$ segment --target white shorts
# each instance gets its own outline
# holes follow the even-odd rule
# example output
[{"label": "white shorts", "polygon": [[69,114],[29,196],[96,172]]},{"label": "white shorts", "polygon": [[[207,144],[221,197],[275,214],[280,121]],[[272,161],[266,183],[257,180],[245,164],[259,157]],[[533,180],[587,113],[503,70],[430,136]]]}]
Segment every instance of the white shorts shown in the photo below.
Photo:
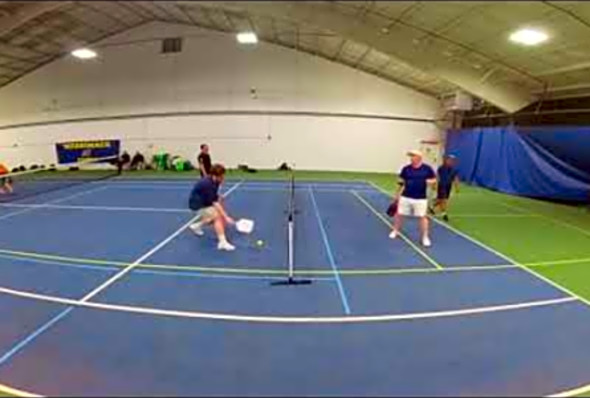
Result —
[{"label": "white shorts", "polygon": [[424,217],[427,215],[428,207],[428,199],[415,199],[404,197],[402,196],[399,201],[398,208],[399,215],[406,216]]}]

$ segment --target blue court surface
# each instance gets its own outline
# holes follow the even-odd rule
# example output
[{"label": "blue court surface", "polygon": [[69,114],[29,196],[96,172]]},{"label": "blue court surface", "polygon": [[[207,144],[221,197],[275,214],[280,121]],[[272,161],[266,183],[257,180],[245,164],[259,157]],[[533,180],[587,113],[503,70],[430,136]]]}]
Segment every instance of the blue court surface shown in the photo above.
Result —
[{"label": "blue court surface", "polygon": [[[229,238],[238,248],[234,253],[218,252],[213,230],[198,238],[187,228],[194,216],[186,207],[192,181],[115,179],[72,187],[0,206],[0,308],[4,325],[0,329],[0,383],[39,395],[486,395],[548,395],[588,383],[590,359],[584,344],[590,334],[590,308],[576,297],[506,257],[438,221],[433,224],[431,249],[420,246],[416,221],[408,220],[402,237],[392,241],[388,236],[387,195],[366,182],[296,182],[293,246],[287,238],[287,211],[291,194],[287,181],[228,181],[224,187],[228,209],[237,218],[251,218],[257,222],[252,236],[229,230]],[[287,278],[289,247],[293,247],[295,278],[312,281],[305,285],[272,285]]]}]

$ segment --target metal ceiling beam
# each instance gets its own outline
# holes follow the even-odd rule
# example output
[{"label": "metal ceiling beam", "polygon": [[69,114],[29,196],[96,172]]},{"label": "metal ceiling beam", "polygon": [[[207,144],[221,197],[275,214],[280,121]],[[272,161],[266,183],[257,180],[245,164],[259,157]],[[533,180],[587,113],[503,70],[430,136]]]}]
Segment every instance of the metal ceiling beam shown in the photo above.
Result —
[{"label": "metal ceiling beam", "polygon": [[1,37],[13,31],[28,22],[48,12],[54,11],[71,3],[71,1],[50,1],[44,2],[32,3],[25,5],[13,15],[6,17],[0,18],[0,37]]},{"label": "metal ceiling beam", "polygon": [[125,4],[128,10],[135,13],[135,14],[140,16],[145,21],[159,20],[161,18],[151,10],[146,8],[138,2],[137,3],[133,2],[121,2],[121,4]]},{"label": "metal ceiling beam", "polygon": [[362,63],[373,49],[371,47],[367,47],[367,48],[355,62],[354,65],[355,69]]},{"label": "metal ceiling beam", "polygon": [[343,38],[340,43],[338,47],[336,52],[331,59],[332,61],[336,62],[338,61],[343,50],[345,45],[348,41],[346,38]]},{"label": "metal ceiling beam", "polygon": [[379,30],[359,19],[336,12],[328,3],[286,2],[251,2],[243,3],[235,1],[233,2],[201,2],[200,5],[215,8],[223,8],[235,11],[248,10],[253,13],[283,19],[288,18],[297,22],[309,24],[331,30],[343,37],[372,47],[376,50],[387,54],[450,83],[478,97],[482,98],[509,113],[515,112],[525,107],[536,100],[536,96],[523,87],[518,85],[501,84],[488,80],[482,80],[482,72],[453,62],[426,49],[421,48],[408,41],[394,40],[387,35],[383,35]]},{"label": "metal ceiling beam", "polygon": [[[423,90],[420,86],[404,81],[392,76],[367,69],[358,68],[368,73],[376,75],[388,81],[429,96],[435,97],[437,93],[427,90]],[[295,45],[280,41],[276,41],[271,37],[262,37],[262,39],[268,43],[295,50]],[[332,61],[331,57],[322,52],[313,52],[308,48],[301,47],[299,51],[320,57],[328,61]],[[198,24],[197,26],[214,31],[227,34],[228,32],[221,27],[212,27],[205,24]],[[176,22],[180,25],[194,26],[192,24],[181,22]]]},{"label": "metal ceiling beam", "polygon": [[590,28],[590,22],[587,21],[572,11],[563,7],[560,5],[555,4],[555,2],[546,1],[542,1],[542,3],[567,15],[573,19],[587,28]]},{"label": "metal ceiling beam", "polygon": [[217,28],[221,31],[225,31],[225,29],[221,29],[217,23],[213,18],[210,13],[209,9],[205,7],[200,7],[200,9],[203,14],[203,15],[209,24],[212,28]]},{"label": "metal ceiling beam", "polygon": [[223,15],[228,25],[233,32],[237,31],[236,26],[231,18],[225,10],[222,10]]},{"label": "metal ceiling beam", "polygon": [[158,2],[152,2],[151,4],[156,8],[162,12],[164,14],[165,14],[169,21],[177,21],[178,19],[174,14],[170,12],[167,5],[161,4]]},{"label": "metal ceiling beam", "polygon": [[576,84],[564,86],[551,87],[551,93],[556,93],[565,91],[580,90],[586,90],[590,89],[590,83],[578,83],[580,84]]},{"label": "metal ceiling beam", "polygon": [[250,14],[248,13],[246,13],[245,17],[250,27],[250,29],[252,32],[256,32],[257,30],[255,24],[252,19]]},{"label": "metal ceiling beam", "polygon": [[195,20],[185,8],[185,7],[181,5],[177,5],[177,7],[186,17],[193,25],[198,25],[197,21]]},{"label": "metal ceiling beam", "polygon": [[280,43],[276,27],[275,19],[271,17],[270,22],[271,20],[271,25],[273,37],[273,39],[276,43]]},{"label": "metal ceiling beam", "polygon": [[564,67],[557,68],[549,70],[536,74],[536,76],[550,76],[560,74],[573,72],[581,70],[590,69],[590,62],[583,62],[581,63],[575,64]]},{"label": "metal ceiling beam", "polygon": [[114,15],[107,10],[103,8],[99,2],[96,6],[91,2],[84,3],[80,2],[79,5],[87,8],[98,14],[102,15],[118,24],[127,26],[129,27],[134,25],[124,19]]},{"label": "metal ceiling beam", "polygon": [[[28,69],[21,74],[14,77],[5,82],[1,83],[1,86],[4,87],[18,80],[27,74],[31,73],[69,54],[66,50],[65,52],[57,53],[40,61],[35,63],[32,67]],[[124,32],[131,29],[127,27],[123,27],[125,28],[121,29],[107,33],[97,38],[93,41],[89,43],[91,45],[99,42],[107,38]],[[136,28],[145,24],[145,22],[141,22],[131,28],[135,28]]]}]

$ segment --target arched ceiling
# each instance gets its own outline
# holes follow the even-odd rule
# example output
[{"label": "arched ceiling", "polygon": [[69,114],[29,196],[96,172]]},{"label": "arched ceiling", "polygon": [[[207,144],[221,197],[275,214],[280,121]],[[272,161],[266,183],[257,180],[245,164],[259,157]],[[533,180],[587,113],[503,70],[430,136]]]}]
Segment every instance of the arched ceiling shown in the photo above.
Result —
[{"label": "arched ceiling", "polygon": [[[375,1],[355,2],[326,1],[256,2],[136,1],[83,2],[77,1],[0,1],[0,86],[6,85],[78,47],[95,43],[107,37],[153,21],[187,24],[221,32],[255,31],[262,40],[317,56],[361,70],[439,98],[451,95],[458,90],[470,93],[508,112],[515,112],[539,98],[584,95],[590,94],[590,49],[587,38],[590,33],[590,2],[496,2],[490,1],[468,2],[393,2]],[[508,41],[509,33],[527,26],[542,28],[550,35],[550,41],[535,47],[522,47]]]}]

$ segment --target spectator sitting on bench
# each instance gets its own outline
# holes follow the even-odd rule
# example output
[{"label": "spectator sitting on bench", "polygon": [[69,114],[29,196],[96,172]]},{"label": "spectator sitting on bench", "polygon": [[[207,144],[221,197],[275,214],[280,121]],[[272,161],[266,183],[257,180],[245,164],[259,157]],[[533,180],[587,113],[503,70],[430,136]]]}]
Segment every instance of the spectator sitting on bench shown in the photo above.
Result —
[{"label": "spectator sitting on bench", "polygon": [[124,151],[122,155],[118,158],[117,165],[119,174],[121,174],[122,170],[124,169],[128,169],[131,158],[127,151]]},{"label": "spectator sitting on bench", "polygon": [[138,151],[136,151],[131,162],[130,167],[131,170],[144,170],[145,168],[145,159],[143,155]]}]

